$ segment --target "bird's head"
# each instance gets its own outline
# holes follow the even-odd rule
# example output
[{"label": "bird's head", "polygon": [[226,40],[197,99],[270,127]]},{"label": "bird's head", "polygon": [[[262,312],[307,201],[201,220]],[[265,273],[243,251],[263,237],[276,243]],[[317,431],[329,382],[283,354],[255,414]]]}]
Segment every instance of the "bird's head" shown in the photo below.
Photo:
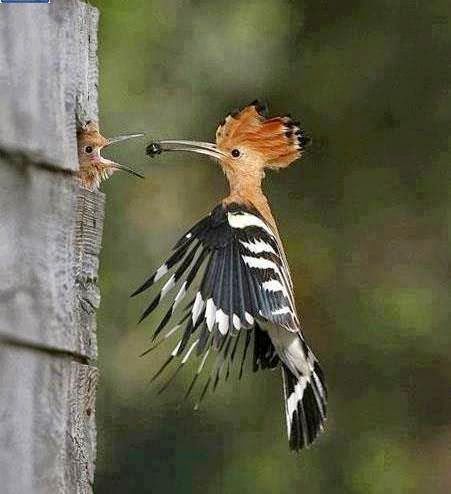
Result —
[{"label": "bird's head", "polygon": [[126,166],[107,159],[101,155],[101,151],[106,147],[112,144],[125,141],[129,139],[143,136],[143,134],[127,134],[121,135],[111,138],[106,138],[100,134],[98,124],[89,120],[77,133],[79,166],[78,177],[84,187],[90,190],[95,190],[99,188],[101,182],[109,178],[115,171],[120,170],[144,179],[143,175]]},{"label": "bird's head", "polygon": [[151,143],[147,148],[147,155],[154,156],[166,151],[187,151],[207,155],[218,160],[227,175],[238,174],[245,176],[251,174],[263,177],[265,168],[278,169],[287,167],[294,161],[301,157],[304,147],[309,141],[300,127],[298,122],[293,120],[290,116],[268,117],[266,107],[256,101],[240,110],[229,114],[216,130],[216,144],[203,142],[178,140],[165,140]]}]

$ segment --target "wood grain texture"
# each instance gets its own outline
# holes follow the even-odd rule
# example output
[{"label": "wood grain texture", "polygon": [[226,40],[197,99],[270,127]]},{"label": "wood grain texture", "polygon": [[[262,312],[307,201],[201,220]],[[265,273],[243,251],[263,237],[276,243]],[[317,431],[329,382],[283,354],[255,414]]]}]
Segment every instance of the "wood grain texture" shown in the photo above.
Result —
[{"label": "wood grain texture", "polygon": [[0,488],[2,494],[92,493],[96,449],[95,394],[98,372],[95,366],[97,355],[95,312],[100,302],[97,278],[104,214],[104,194],[81,189],[72,172],[78,168],[76,148],[76,125],[97,117],[97,9],[77,0],[58,0],[49,5],[0,5],[0,89],[2,118],[0,122]]},{"label": "wood grain texture", "polygon": [[94,472],[96,445],[95,410],[95,396],[98,377],[98,370],[93,367],[72,362],[70,370],[69,397],[69,419],[67,441],[67,450],[71,456],[70,461],[66,462],[66,484],[72,486],[76,485],[78,493],[91,492],[94,481]]},{"label": "wood grain texture", "polygon": [[84,494],[92,492],[94,469],[95,435],[95,412],[94,401],[97,372],[95,368],[75,362],[70,356],[50,353],[13,344],[3,343],[0,347],[0,372],[2,384],[0,388],[0,458],[1,494],[35,493],[39,494],[60,493],[77,493]]},{"label": "wood grain texture", "polygon": [[0,336],[26,341],[44,347],[67,352],[86,359],[95,359],[96,347],[94,314],[100,303],[100,297],[96,284],[100,246],[103,224],[104,196],[101,192],[90,192],[80,188],[73,177],[29,164],[24,158],[18,158],[12,162],[0,158],[0,209],[3,219],[0,223],[0,276]]},{"label": "wood grain texture", "polygon": [[78,187],[76,215],[75,222],[76,226],[75,233],[74,249],[75,256],[73,265],[76,288],[75,316],[76,330],[79,339],[75,348],[90,360],[95,359],[97,354],[96,327],[95,312],[100,303],[100,294],[97,284],[98,271],[104,218],[105,197],[103,193],[96,191],[92,192]]},{"label": "wood grain texture", "polygon": [[75,132],[77,121],[82,122],[90,119],[97,120],[97,65],[96,61],[98,10],[78,0],[59,0],[46,5],[24,5],[2,4],[0,15],[0,91],[1,97],[0,148],[9,152],[24,154],[35,162],[70,170],[78,169]]}]

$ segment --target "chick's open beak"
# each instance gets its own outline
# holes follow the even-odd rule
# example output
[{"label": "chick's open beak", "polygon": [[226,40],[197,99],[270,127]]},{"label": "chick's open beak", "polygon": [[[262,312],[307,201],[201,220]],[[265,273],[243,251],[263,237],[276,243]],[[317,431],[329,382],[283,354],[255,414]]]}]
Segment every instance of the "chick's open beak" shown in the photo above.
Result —
[{"label": "chick's open beak", "polygon": [[[114,169],[120,170],[140,178],[146,178],[142,174],[125,165],[120,164],[102,157],[101,158],[101,162],[106,166],[110,167]],[[105,148],[115,143],[123,142],[127,140],[144,136],[144,133],[138,133],[134,134],[123,134],[110,138],[108,138],[106,144],[102,147]]]}]

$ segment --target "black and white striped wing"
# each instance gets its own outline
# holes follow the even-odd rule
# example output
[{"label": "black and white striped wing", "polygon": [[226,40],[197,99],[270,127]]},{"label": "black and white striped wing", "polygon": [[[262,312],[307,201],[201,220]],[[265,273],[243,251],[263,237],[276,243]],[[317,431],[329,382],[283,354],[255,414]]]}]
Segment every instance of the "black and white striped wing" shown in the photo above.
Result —
[{"label": "black and white striped wing", "polygon": [[238,278],[244,285],[244,293],[242,298],[248,312],[254,317],[267,321],[291,331],[298,331],[299,324],[294,303],[293,288],[291,279],[284,253],[275,234],[267,224],[256,211],[249,211],[238,206],[231,206],[227,212],[227,221],[233,241],[235,252],[235,261],[239,267],[240,271]]},{"label": "black and white striped wing", "polygon": [[[199,366],[189,389],[189,394],[203,369],[212,349],[216,351],[216,361],[201,394],[202,399],[210,384],[215,388],[225,367],[227,378],[235,356],[240,336],[244,335],[244,348],[240,369],[241,375],[248,348],[253,335],[253,368],[274,368],[281,359],[286,377],[286,407],[290,441],[293,449],[298,449],[311,443],[322,426],[325,416],[325,388],[315,384],[315,357],[304,342],[295,308],[292,283],[284,253],[276,235],[257,211],[235,204],[226,206],[219,205],[181,238],[175,246],[172,254],[160,267],[133,295],[139,294],[161,279],[166,278],[163,286],[142,315],[141,321],[155,309],[163,299],[171,294],[170,307],[156,329],[154,338],[161,334],[189,293],[190,301],[183,307],[181,320],[164,333],[160,342],[177,332],[178,342],[166,362],[153,378],[158,376],[175,358],[179,358],[179,366],[164,388],[193,354],[199,358]],[[316,406],[307,402],[315,387]],[[284,335],[279,343],[271,331],[275,328],[276,333]],[[310,422],[301,423],[301,411]]]},{"label": "black and white striped wing", "polygon": [[173,293],[171,306],[156,330],[156,337],[161,332],[191,288],[195,297],[188,306],[186,324],[189,330],[181,344],[182,351],[193,332],[201,325],[205,325],[207,331],[218,345],[228,334],[234,335],[242,329],[252,329],[255,325],[255,319],[264,319],[292,331],[297,331],[299,327],[295,310],[290,276],[276,237],[257,212],[247,210],[237,204],[226,207],[219,205],[206,217],[199,222],[175,244],[173,255],[132,295],[139,294],[161,279],[167,277],[166,282],[142,315],[141,321],[149,315],[169,293]]}]

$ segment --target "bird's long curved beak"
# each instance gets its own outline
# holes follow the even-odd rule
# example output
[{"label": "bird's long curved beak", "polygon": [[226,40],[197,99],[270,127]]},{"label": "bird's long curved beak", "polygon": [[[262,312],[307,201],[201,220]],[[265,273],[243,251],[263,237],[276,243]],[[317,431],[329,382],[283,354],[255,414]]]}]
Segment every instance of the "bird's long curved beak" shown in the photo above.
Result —
[{"label": "bird's long curved beak", "polygon": [[170,152],[179,151],[192,152],[209,156],[215,159],[225,158],[226,154],[219,150],[215,144],[205,142],[185,140],[163,140],[161,141],[156,141],[149,144],[146,149],[146,154],[153,157],[164,152],[172,151]]},{"label": "bird's long curved beak", "polygon": [[[125,165],[120,164],[102,157],[101,158],[101,162],[105,165],[115,169],[120,170],[140,178],[144,179],[145,177],[140,173]],[[104,148],[116,143],[123,142],[127,140],[144,136],[144,133],[136,133],[134,134],[123,134],[107,139],[107,143],[102,147]]]}]

